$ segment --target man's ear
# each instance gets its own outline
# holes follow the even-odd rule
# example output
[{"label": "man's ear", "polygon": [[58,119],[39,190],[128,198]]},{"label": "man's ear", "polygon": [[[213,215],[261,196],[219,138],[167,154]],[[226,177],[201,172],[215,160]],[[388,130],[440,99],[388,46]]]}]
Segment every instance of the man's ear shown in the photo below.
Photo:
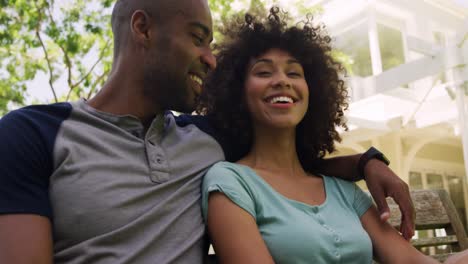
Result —
[{"label": "man's ear", "polygon": [[131,28],[132,36],[136,42],[141,44],[145,46],[147,46],[151,36],[150,31],[152,25],[151,20],[151,18],[148,13],[142,10],[136,10],[133,14],[131,20]]}]

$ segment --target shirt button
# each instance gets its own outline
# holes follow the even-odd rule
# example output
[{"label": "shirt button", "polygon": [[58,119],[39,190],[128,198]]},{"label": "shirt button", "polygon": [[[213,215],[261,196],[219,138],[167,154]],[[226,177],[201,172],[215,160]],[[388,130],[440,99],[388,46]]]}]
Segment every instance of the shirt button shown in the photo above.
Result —
[{"label": "shirt button", "polygon": [[162,164],[163,162],[164,161],[160,158],[156,158],[158,159],[156,160],[158,164]]},{"label": "shirt button", "polygon": [[340,255],[338,251],[335,251],[335,255],[336,257],[340,257]]},{"label": "shirt button", "polygon": [[340,242],[340,240],[337,236],[335,239],[336,242]]}]

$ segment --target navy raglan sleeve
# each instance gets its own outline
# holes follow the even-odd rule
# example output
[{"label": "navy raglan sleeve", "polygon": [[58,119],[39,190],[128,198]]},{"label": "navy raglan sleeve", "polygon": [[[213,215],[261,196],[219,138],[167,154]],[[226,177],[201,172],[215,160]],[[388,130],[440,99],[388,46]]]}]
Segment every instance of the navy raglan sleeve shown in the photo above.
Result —
[{"label": "navy raglan sleeve", "polygon": [[231,161],[235,161],[239,159],[235,155],[235,142],[224,137],[219,131],[213,124],[214,122],[208,116],[198,115],[182,115],[177,118],[177,122],[179,126],[183,126],[189,124],[193,124],[201,130],[214,138],[222,148],[226,158],[226,160]]},{"label": "navy raglan sleeve", "polygon": [[53,218],[48,193],[49,179],[53,169],[53,146],[60,124],[69,114],[72,108],[67,104],[58,104],[53,106],[40,106],[23,108],[9,113],[0,120],[0,214],[35,214]]}]

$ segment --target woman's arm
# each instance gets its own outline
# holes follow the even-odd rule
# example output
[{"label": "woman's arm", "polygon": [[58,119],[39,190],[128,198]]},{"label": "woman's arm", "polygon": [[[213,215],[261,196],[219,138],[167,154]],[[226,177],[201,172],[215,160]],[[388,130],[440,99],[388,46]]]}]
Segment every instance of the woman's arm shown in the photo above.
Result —
[{"label": "woman's arm", "polygon": [[403,263],[413,264],[424,263],[440,263],[435,260],[423,254],[413,247],[409,242],[402,238],[390,224],[381,222],[377,211],[375,207],[373,205],[361,218],[362,225],[369,235],[372,241],[373,246],[374,256],[379,263]]},{"label": "woman's arm", "polygon": [[274,262],[260,233],[254,217],[234,203],[222,193],[218,192],[213,192],[209,194],[208,205],[208,213],[207,222],[209,234],[218,259],[222,263],[247,263],[269,264]]},{"label": "woman's arm", "polygon": [[464,264],[468,263],[468,250],[464,250],[466,251],[459,252],[454,255],[453,255],[447,259],[444,263],[445,264]]}]

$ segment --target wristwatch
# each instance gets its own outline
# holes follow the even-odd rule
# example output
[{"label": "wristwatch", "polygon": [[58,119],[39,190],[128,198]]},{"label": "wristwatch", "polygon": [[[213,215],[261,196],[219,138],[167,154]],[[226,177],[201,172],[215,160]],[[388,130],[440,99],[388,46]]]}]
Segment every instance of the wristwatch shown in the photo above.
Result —
[{"label": "wristwatch", "polygon": [[358,162],[358,171],[360,179],[364,179],[365,177],[364,173],[364,169],[367,163],[372,159],[377,159],[383,162],[388,166],[390,163],[389,159],[381,152],[377,149],[373,147],[370,147],[367,151],[362,154]]}]

